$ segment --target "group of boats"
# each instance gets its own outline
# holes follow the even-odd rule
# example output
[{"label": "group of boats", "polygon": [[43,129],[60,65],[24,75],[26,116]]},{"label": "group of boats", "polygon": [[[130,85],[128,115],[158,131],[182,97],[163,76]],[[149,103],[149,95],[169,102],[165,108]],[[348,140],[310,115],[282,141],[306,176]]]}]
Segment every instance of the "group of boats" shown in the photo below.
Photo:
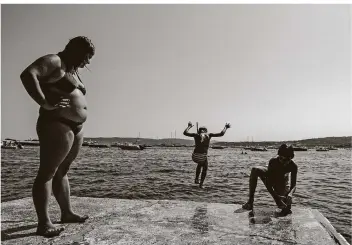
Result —
[{"label": "group of boats", "polygon": [[[257,146],[255,147],[251,147],[247,146],[242,148],[245,150],[256,151],[264,152],[269,150],[267,149],[277,149],[279,148],[275,146],[261,147]],[[332,146],[328,146],[330,147],[319,147],[315,148],[317,152],[318,151],[326,151],[337,150],[339,149]],[[308,148],[303,146],[295,146],[293,147],[294,151],[308,151]],[[210,148],[215,149],[223,149],[227,147],[222,146],[213,146]]]},{"label": "group of boats", "polygon": [[1,143],[1,148],[4,149],[23,149],[24,147],[20,142],[13,140],[3,140]]},{"label": "group of boats", "polygon": [[85,146],[97,148],[106,148],[115,147],[119,148],[123,150],[142,150],[146,148],[146,146],[135,143],[126,142],[124,143],[112,143],[111,145],[107,144],[98,143],[97,141],[84,141],[82,145]]},{"label": "group of boats", "polygon": [[320,147],[315,150],[317,151],[326,151],[337,150],[339,149],[331,146],[329,147]]},{"label": "group of boats", "polygon": [[[88,141],[84,141],[82,145],[85,146],[99,148],[106,148],[115,147],[119,148],[123,150],[143,150],[148,146],[139,144],[137,140],[135,143],[127,142],[123,143],[117,142],[110,144],[106,144],[95,141],[90,140]],[[30,140],[20,141],[13,139],[7,139],[1,141],[1,149],[23,149],[25,145],[32,146],[39,146],[39,140]],[[241,149],[246,150],[264,152],[269,150],[267,149],[278,149],[278,146],[268,146],[264,147],[258,146],[245,146]],[[328,147],[316,147],[315,150],[319,152],[323,152],[335,150],[339,149],[332,146]],[[308,151],[308,148],[303,146],[294,146],[294,151]],[[226,146],[216,145],[212,145],[211,148],[214,149],[223,149],[227,148]]]}]

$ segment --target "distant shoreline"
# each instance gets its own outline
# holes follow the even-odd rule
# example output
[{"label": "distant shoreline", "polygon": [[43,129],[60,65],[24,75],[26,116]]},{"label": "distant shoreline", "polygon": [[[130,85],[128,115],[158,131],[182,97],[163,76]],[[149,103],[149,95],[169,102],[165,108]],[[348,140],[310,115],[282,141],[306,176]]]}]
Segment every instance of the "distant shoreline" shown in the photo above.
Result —
[{"label": "distant shoreline", "polygon": [[[279,141],[267,141],[239,142],[213,141],[212,146],[220,146],[232,148],[251,147],[267,147],[271,146],[276,147],[283,143],[285,143],[296,146],[300,146],[309,148],[322,147],[328,147],[330,146],[340,148],[351,148],[352,136],[346,136],[342,137],[333,137],[315,138],[299,140]],[[194,139],[167,138],[161,139],[144,138],[102,137],[86,137],[83,139],[87,142],[96,142],[99,144],[105,144],[110,145],[114,143],[133,143],[146,146],[153,147],[194,147]],[[15,140],[25,145],[39,145],[38,139],[23,140],[19,140],[11,138],[7,138],[4,140]]]}]

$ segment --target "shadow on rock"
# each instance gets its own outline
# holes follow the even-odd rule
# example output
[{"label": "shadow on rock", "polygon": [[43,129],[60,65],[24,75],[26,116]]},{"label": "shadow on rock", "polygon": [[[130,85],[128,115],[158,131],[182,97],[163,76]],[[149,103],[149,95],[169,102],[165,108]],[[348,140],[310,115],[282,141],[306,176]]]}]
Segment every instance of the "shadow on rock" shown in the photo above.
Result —
[{"label": "shadow on rock", "polygon": [[207,214],[207,207],[202,206],[198,206],[195,210],[195,213],[193,217],[192,218],[192,225],[194,229],[202,233],[207,233],[209,230],[209,224]]},{"label": "shadow on rock", "polygon": [[[27,233],[23,233],[23,231],[30,230],[37,227],[36,223],[32,225],[28,225],[6,229],[1,231],[1,241],[5,241],[15,239],[32,236],[34,236],[36,235],[35,231]],[[13,234],[14,233],[16,234]]]}]

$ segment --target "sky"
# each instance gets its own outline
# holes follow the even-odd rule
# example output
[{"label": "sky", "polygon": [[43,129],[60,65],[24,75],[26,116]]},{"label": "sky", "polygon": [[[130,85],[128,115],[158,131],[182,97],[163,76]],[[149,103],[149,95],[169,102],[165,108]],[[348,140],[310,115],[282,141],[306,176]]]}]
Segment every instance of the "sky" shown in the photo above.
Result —
[{"label": "sky", "polygon": [[37,138],[35,128],[39,107],[26,92],[19,78],[20,74],[28,65],[41,56],[62,51],[70,38],[81,35],[89,37],[96,47],[96,53],[89,66],[90,71],[81,69],[82,79],[87,88],[88,116],[84,129],[86,137],[118,137],[167,138],[171,137],[186,138],[182,133],[189,121],[207,126],[209,132],[219,133],[228,121],[232,126],[220,141],[281,141],[333,136],[351,136],[351,18],[352,8],[348,5],[319,5],[315,4],[295,5],[256,4],[207,5],[203,4],[189,5],[134,4],[86,5],[79,4],[63,5],[1,5],[1,139],[8,137],[19,139]]}]

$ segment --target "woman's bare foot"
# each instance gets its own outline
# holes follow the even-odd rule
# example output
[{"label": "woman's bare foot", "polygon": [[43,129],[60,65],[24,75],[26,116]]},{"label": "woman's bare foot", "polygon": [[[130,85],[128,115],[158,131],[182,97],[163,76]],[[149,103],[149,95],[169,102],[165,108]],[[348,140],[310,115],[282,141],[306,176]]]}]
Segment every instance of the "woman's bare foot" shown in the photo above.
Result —
[{"label": "woman's bare foot", "polygon": [[73,213],[69,214],[65,214],[61,216],[61,223],[83,223],[89,218],[88,215],[81,216],[77,214]]},{"label": "woman's bare foot", "polygon": [[44,224],[46,225],[38,225],[36,232],[36,235],[38,235],[46,237],[53,237],[58,236],[60,235],[63,230],[64,232],[64,227],[55,227],[55,226],[51,224],[52,225],[48,225]]}]

